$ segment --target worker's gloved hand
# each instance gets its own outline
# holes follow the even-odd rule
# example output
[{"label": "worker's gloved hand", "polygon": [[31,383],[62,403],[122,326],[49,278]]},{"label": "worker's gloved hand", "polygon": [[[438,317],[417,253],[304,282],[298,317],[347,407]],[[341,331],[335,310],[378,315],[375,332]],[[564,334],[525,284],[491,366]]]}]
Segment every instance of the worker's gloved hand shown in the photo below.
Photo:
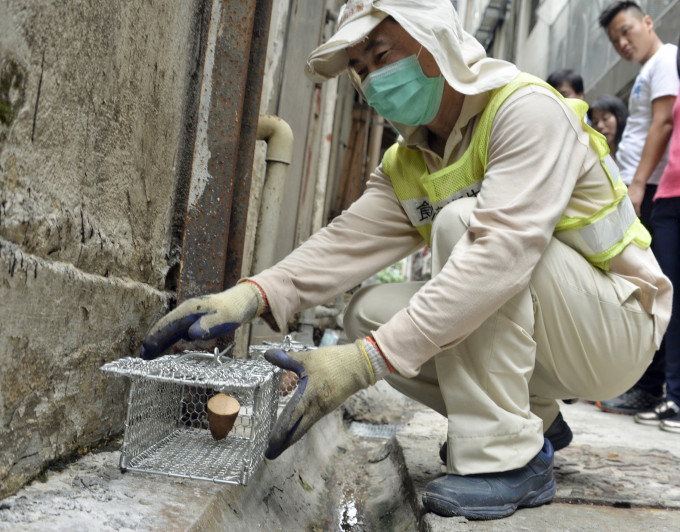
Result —
[{"label": "worker's gloved hand", "polygon": [[148,360],[155,358],[180,339],[189,340],[206,340],[222,336],[232,332],[241,325],[259,316],[264,311],[265,299],[262,292],[253,283],[243,282],[224,292],[202,296],[186,300],[154,324],[143,341],[141,357]]},{"label": "worker's gloved hand", "polygon": [[265,352],[264,357],[271,363],[281,368],[295,372],[299,378],[298,387],[275,423],[265,455],[269,459],[274,459],[304,435],[314,423],[333,410],[352,394],[376,382],[373,367],[366,352],[363,339],[351,344],[327,347],[309,351],[286,353],[279,349],[271,349]]}]

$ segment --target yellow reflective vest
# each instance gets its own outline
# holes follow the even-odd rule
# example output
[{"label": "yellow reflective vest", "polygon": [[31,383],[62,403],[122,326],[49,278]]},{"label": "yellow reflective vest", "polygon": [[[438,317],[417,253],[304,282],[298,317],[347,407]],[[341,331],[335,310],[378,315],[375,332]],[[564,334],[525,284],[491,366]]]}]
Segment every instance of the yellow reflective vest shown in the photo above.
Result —
[{"label": "yellow reflective vest", "polygon": [[645,249],[650,246],[651,236],[638,219],[616,165],[610,155],[606,139],[583,121],[588,105],[580,100],[564,99],[558,92],[540,79],[522,72],[513,81],[491,92],[490,100],[480,118],[471,143],[461,158],[453,164],[433,173],[429,173],[422,152],[395,144],[388,149],[382,161],[382,168],[390,178],[396,194],[411,222],[429,244],[433,219],[444,206],[462,197],[476,196],[480,191],[488,160],[488,144],[495,115],[505,100],[518,89],[529,84],[539,85],[552,91],[577,113],[590,137],[590,144],[599,156],[603,168],[609,178],[594,192],[601,201],[597,204],[593,202],[592,211],[583,216],[562,216],[555,228],[554,233],[556,237],[578,251],[592,264],[605,270],[609,270],[609,261],[632,242]]}]

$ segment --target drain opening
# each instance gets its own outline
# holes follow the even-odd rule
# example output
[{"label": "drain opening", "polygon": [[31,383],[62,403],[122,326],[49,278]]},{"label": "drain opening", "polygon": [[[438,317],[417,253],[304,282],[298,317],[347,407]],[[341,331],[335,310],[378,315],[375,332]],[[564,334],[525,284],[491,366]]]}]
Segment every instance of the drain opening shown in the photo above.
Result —
[{"label": "drain opening", "polygon": [[383,439],[390,439],[397,431],[399,425],[391,424],[377,424],[353,421],[350,424],[349,428],[350,432],[356,436],[364,438]]}]

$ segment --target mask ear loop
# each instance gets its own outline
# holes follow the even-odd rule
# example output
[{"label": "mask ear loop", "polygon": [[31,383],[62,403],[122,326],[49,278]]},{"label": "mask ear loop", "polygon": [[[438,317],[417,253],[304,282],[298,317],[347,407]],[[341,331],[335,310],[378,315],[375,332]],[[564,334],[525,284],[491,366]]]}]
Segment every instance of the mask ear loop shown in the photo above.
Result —
[{"label": "mask ear loop", "polygon": [[351,83],[360,96],[364,101],[368,101],[364,93],[361,81],[355,70],[349,66],[347,70]]},{"label": "mask ear loop", "polygon": [[[423,49],[423,45],[420,45],[420,48],[417,54],[416,53],[416,58],[418,61],[419,57],[419,56]],[[445,79],[443,73],[441,73],[440,76],[441,77]]]}]

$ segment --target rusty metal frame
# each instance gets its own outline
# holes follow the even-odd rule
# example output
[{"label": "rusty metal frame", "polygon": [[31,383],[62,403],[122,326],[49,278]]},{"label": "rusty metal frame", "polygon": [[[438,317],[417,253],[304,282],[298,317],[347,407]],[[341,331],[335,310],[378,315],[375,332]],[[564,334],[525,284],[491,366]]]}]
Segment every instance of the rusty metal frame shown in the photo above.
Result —
[{"label": "rusty metal frame", "polygon": [[240,277],[257,126],[272,6],[272,0],[251,0],[245,1],[213,0],[201,91],[189,194],[182,250],[182,258],[177,295],[178,302],[202,294],[218,292],[231,285]]},{"label": "rusty metal frame", "polygon": [[247,88],[256,88],[256,90],[246,90],[243,109],[239,152],[236,167],[226,260],[223,286],[226,288],[234,285],[240,277],[242,268],[244,247],[246,236],[246,225],[251,185],[251,179],[261,99],[261,90],[263,83],[269,31],[273,0],[257,0],[252,36],[247,78]]}]

